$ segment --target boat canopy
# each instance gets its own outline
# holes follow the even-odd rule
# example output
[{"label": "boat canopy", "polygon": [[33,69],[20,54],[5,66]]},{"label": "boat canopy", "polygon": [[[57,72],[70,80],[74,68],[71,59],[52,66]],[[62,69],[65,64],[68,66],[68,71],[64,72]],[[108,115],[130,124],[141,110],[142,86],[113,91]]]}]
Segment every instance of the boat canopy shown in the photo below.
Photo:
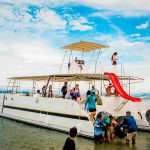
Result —
[{"label": "boat canopy", "polygon": [[[102,80],[108,80],[110,79],[108,75],[100,74],[58,74],[54,75],[50,75],[34,76],[30,76],[18,77],[14,77],[6,78],[11,80],[28,81],[48,81],[48,80],[52,82],[57,82],[74,81],[85,81]],[[121,80],[144,80],[141,78],[139,78],[131,76],[118,76],[118,79]]]},{"label": "boat canopy", "polygon": [[91,42],[83,41],[81,41],[79,42],[67,45],[61,48],[68,50],[73,50],[81,52],[87,52],[98,49],[106,48],[110,47],[105,45],[104,45]]}]

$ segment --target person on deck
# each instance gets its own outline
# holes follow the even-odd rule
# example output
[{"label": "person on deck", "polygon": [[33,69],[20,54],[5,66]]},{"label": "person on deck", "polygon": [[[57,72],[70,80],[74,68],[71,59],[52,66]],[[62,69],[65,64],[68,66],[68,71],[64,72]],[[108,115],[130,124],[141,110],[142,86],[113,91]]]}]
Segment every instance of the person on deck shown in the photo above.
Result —
[{"label": "person on deck", "polygon": [[117,65],[117,54],[119,53],[115,52],[114,52],[111,59],[112,61],[112,65]]},{"label": "person on deck", "polygon": [[136,140],[137,132],[138,128],[135,120],[133,116],[132,116],[130,111],[127,111],[126,113],[126,117],[124,119],[123,123],[120,124],[121,130],[123,130],[122,126],[124,125],[128,125],[127,126],[128,131],[126,139],[126,144],[129,144],[130,140],[132,140],[132,144],[135,144]]},{"label": "person on deck", "polygon": [[37,90],[37,93],[32,96],[36,97],[41,97],[41,95],[40,90]]},{"label": "person on deck", "polygon": [[48,88],[44,85],[42,89],[42,96],[45,97],[46,97],[47,93],[46,89]]},{"label": "person on deck", "polygon": [[96,97],[100,96],[99,95],[99,91],[94,87],[96,86],[92,86],[91,92],[95,92]]},{"label": "person on deck", "polygon": [[67,83],[66,81],[61,89],[63,99],[64,97],[65,99],[65,97],[67,93]]},{"label": "person on deck", "polygon": [[93,122],[95,118],[94,118],[96,114],[96,106],[95,102],[96,104],[96,99],[95,92],[91,92],[91,93],[87,98],[85,102],[85,110],[88,104],[88,108],[90,113],[90,120]]},{"label": "person on deck", "polygon": [[69,132],[70,137],[67,138],[63,148],[63,150],[75,150],[75,144],[74,140],[77,134],[77,129],[78,128],[74,127],[70,129],[70,134]]},{"label": "person on deck", "polygon": [[52,98],[53,96],[52,85],[50,85],[48,91],[48,97]]},{"label": "person on deck", "polygon": [[112,94],[111,90],[113,86],[110,82],[108,86],[106,89],[106,96],[111,96]]},{"label": "person on deck", "polygon": [[73,100],[75,100],[80,99],[81,101],[81,97],[79,88],[79,84],[75,84],[77,85],[71,90],[70,95],[71,95]]}]

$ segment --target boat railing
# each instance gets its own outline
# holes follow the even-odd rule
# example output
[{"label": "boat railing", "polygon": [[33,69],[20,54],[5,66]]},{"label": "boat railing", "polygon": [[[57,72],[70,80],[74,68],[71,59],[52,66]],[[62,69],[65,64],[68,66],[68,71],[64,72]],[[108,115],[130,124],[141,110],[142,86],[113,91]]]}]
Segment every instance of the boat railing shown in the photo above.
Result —
[{"label": "boat railing", "polygon": [[123,77],[121,76],[125,76],[125,71],[122,63],[118,63],[118,65],[116,65],[104,64],[100,63],[100,71],[103,75],[105,71],[106,72],[111,72],[117,74],[117,75]]},{"label": "boat railing", "polygon": [[[103,75],[105,71],[106,72],[109,72],[114,73],[118,76],[123,77],[125,76],[125,71],[122,63],[117,63],[117,65],[104,64],[100,63],[101,65],[100,64],[101,68],[100,66],[100,71]],[[126,81],[120,80],[120,82],[122,86],[124,89],[125,90],[127,90],[129,84],[128,81]],[[105,83],[103,83],[104,85],[105,87]]]}]

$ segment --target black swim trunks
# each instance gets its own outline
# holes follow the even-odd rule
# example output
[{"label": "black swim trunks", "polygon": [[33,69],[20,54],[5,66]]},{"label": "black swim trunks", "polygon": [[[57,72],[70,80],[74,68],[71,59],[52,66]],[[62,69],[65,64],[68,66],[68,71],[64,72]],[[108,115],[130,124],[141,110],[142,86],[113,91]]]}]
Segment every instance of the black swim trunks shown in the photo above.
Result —
[{"label": "black swim trunks", "polygon": [[104,138],[103,138],[102,134],[100,135],[94,135],[94,141],[97,142],[101,142],[99,143],[103,142]]},{"label": "black swim trunks", "polygon": [[89,108],[89,112],[96,112],[96,107],[95,109],[91,108]]},{"label": "black swim trunks", "polygon": [[112,65],[117,65],[117,62],[115,61],[113,61]]}]

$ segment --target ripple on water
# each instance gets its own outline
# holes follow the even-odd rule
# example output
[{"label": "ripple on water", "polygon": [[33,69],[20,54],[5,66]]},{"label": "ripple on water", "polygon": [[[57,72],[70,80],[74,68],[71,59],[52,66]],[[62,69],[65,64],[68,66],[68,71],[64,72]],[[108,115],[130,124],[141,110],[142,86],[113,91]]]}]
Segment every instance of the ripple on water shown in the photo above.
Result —
[{"label": "ripple on water", "polygon": [[[40,128],[26,125],[27,124],[20,123],[10,120],[2,118],[0,118],[0,150],[61,150],[68,135],[66,134],[51,130],[47,129]],[[125,140],[115,139],[115,143],[104,143],[100,145],[99,144],[95,144],[92,140],[79,137],[77,137],[75,141],[76,143],[77,150],[103,150],[101,149],[110,150],[126,150],[130,149],[137,150],[150,150],[150,133],[139,132],[138,135],[137,140],[137,144],[134,146],[130,145],[126,147]]]}]

